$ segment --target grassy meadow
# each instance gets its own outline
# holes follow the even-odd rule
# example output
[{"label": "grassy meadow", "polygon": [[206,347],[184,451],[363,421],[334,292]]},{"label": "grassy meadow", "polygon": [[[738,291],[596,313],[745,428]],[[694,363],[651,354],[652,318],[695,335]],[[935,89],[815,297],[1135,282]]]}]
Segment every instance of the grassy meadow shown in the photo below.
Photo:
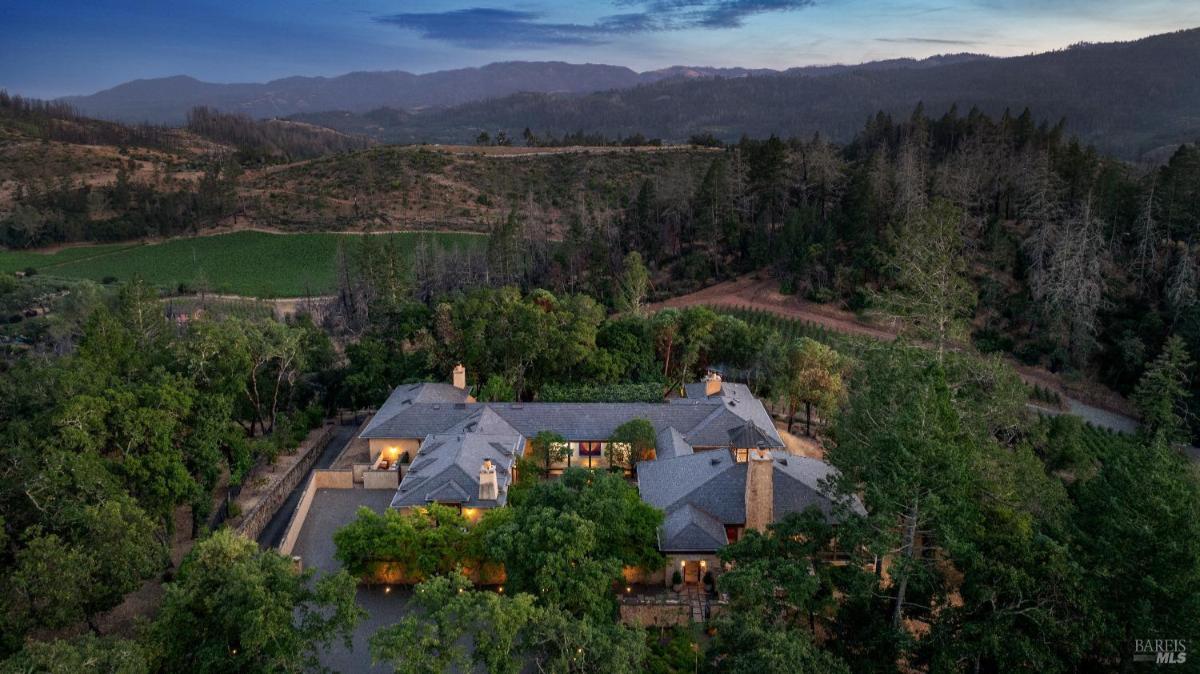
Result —
[{"label": "grassy meadow", "polygon": [[[280,234],[243,231],[226,234],[179,239],[153,244],[114,244],[66,248],[52,253],[0,250],[0,272],[11,272],[33,267],[40,274],[100,281],[125,281],[137,276],[156,286],[172,290],[184,285],[194,287],[202,283],[212,292],[262,297],[296,297],[329,293],[335,289],[335,268],[339,243],[352,250],[358,236],[326,233]],[[403,250],[411,253],[422,238],[444,248],[460,248],[485,245],[487,237],[473,234],[412,232],[382,235],[399,239]]]}]

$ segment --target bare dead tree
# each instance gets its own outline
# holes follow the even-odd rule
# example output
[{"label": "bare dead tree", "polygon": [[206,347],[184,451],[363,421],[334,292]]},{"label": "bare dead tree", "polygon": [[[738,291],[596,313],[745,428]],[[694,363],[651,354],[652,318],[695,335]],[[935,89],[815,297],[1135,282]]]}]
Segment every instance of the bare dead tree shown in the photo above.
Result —
[{"label": "bare dead tree", "polygon": [[1199,299],[1197,290],[1198,274],[1195,252],[1188,247],[1185,242],[1177,242],[1175,248],[1175,261],[1166,284],[1165,292],[1168,305],[1172,312],[1173,320],[1178,320],[1179,316],[1183,311],[1196,305]]},{"label": "bare dead tree", "polygon": [[928,203],[926,151],[916,138],[909,138],[902,145],[897,153],[893,178],[895,198],[895,213],[902,219],[906,220],[921,212]]},{"label": "bare dead tree", "polygon": [[1104,288],[1103,263],[1107,251],[1102,234],[1103,223],[1092,214],[1090,195],[1074,214],[1061,222],[1044,226],[1040,235],[1027,241],[1027,254],[1037,263],[1030,266],[1030,287],[1034,298],[1040,302],[1047,322],[1064,333],[1073,357],[1081,363],[1094,347],[1097,314],[1102,305]]},{"label": "bare dead tree", "polygon": [[1149,284],[1158,280],[1158,251],[1159,237],[1157,221],[1154,216],[1157,174],[1152,177],[1150,186],[1133,228],[1135,237],[1132,266],[1140,289],[1145,290]]}]

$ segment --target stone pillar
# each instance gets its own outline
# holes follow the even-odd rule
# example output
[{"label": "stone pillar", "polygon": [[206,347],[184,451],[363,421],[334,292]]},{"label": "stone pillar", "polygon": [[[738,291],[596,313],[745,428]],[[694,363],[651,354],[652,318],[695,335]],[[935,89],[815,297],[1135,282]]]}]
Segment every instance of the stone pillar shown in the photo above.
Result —
[{"label": "stone pillar", "polygon": [[755,448],[749,450],[745,488],[746,529],[754,529],[764,533],[773,519],[773,458],[769,449]]}]

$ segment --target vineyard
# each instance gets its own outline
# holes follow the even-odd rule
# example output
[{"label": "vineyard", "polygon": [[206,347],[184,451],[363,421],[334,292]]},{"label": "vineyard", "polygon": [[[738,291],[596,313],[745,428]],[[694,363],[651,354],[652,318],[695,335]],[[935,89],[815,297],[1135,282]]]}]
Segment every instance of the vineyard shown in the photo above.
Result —
[{"label": "vineyard", "polygon": [[739,319],[754,327],[775,331],[787,341],[797,340],[806,337],[826,345],[845,355],[852,355],[860,351],[866,338],[833,331],[822,325],[801,319],[793,319],[777,315],[764,310],[747,308],[713,307],[713,311],[722,315],[728,315]]},{"label": "vineyard", "polygon": [[273,303],[266,301],[249,298],[227,298],[215,297],[184,296],[180,297],[171,297],[163,300],[168,317],[180,320],[196,318],[202,315],[207,317],[220,319],[233,318],[252,320],[273,319],[276,315]]},{"label": "vineyard", "polygon": [[[68,248],[47,254],[24,251],[0,250],[0,271],[28,270],[37,274],[109,283],[124,282],[137,277],[163,290],[178,292],[204,291],[266,298],[311,296],[331,293],[335,288],[336,264],[339,248],[350,248],[357,236],[333,233],[277,234],[254,231],[240,231],[226,234],[174,239],[154,244],[86,246]],[[411,256],[422,242],[454,250],[486,244],[487,237],[473,234],[405,232],[381,235],[396,238],[401,250]]]},{"label": "vineyard", "polygon": [[1135,451],[1136,443],[1132,436],[1096,426],[1085,422],[1082,438],[1083,444],[1091,455],[1103,457],[1109,455],[1115,451]]}]

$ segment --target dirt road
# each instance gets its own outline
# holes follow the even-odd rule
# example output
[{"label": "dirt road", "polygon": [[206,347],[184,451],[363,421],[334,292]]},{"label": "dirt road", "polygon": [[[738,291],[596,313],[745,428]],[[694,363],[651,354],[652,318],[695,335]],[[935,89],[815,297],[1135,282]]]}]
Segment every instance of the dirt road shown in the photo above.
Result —
[{"label": "dirt road", "polygon": [[[752,274],[651,305],[651,309],[704,305],[716,307],[754,309],[769,312],[780,316],[807,321],[842,333],[866,336],[883,340],[894,340],[898,333],[898,326],[869,323],[853,313],[830,306],[811,302],[778,292],[778,284],[774,280]],[[1039,367],[1028,366],[1008,357],[1010,363],[1026,383],[1034,384],[1059,393],[1073,412],[1080,407],[1093,407],[1104,412],[1122,417],[1129,423],[1133,423],[1131,405],[1118,394],[1095,383],[1067,381],[1060,376]]]}]

